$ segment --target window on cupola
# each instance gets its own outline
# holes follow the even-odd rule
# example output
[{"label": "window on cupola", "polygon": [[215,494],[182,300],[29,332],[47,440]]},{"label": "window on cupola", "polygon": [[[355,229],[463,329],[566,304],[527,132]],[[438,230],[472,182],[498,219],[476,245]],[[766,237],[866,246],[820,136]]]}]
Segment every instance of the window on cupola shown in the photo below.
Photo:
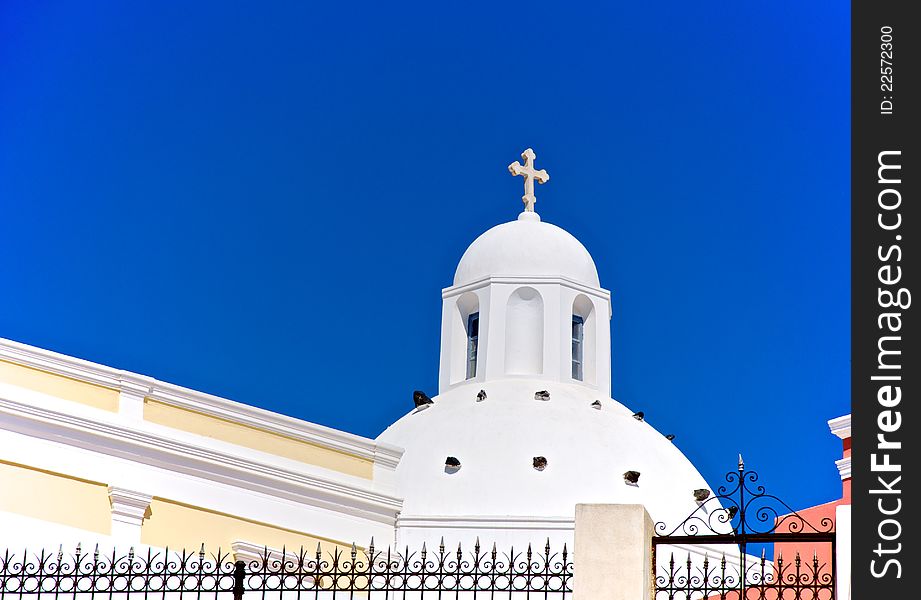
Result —
[{"label": "window on cupola", "polygon": [[576,315],[572,315],[572,378],[579,381],[583,381],[584,329],[584,321],[583,317]]},{"label": "window on cupola", "polygon": [[479,317],[479,313],[476,312],[469,315],[467,321],[467,360],[466,379],[471,379],[476,376],[478,341]]}]

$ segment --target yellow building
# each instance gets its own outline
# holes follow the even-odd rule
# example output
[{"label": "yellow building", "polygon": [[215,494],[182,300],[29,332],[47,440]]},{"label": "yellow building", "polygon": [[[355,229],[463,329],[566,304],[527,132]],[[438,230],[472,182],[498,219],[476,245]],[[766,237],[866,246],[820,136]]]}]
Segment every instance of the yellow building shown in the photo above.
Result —
[{"label": "yellow building", "polygon": [[244,558],[267,545],[271,548],[350,544],[376,538],[386,543],[392,540],[401,502],[394,489],[394,474],[402,450],[375,441],[135,374],[0,338],[0,526],[6,547],[53,547],[92,543],[197,549],[204,543],[211,550],[219,548]]}]

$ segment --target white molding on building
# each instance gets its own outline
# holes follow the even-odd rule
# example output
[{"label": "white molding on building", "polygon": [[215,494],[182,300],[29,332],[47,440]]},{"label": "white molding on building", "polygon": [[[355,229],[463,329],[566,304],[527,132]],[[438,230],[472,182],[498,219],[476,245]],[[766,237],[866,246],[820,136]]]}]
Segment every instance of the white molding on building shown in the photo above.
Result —
[{"label": "white molding on building", "polygon": [[852,462],[851,457],[846,457],[835,461],[841,479],[843,480],[848,479],[852,477]]},{"label": "white molding on building", "polygon": [[565,286],[580,292],[593,294],[609,300],[611,296],[610,291],[602,288],[594,288],[566,276],[531,276],[497,275],[484,277],[472,282],[456,286],[450,286],[442,289],[442,299],[448,298],[483,287],[490,283],[505,284],[555,284]]},{"label": "white molding on building", "polygon": [[272,497],[281,498],[347,515],[350,519],[361,518],[392,526],[402,505],[401,499],[394,494],[378,490],[381,486],[371,481],[207,438],[142,422],[127,425],[115,415],[6,384],[0,384],[0,429],[146,465],[214,482],[218,482]]},{"label": "white molding on building", "polygon": [[851,437],[851,415],[849,414],[828,421],[828,425],[832,434],[843,440]]},{"label": "white molding on building", "polygon": [[258,429],[374,461],[376,467],[393,470],[399,462],[402,453],[401,449],[350,433],[326,427],[162,381],[146,376],[106,366],[6,339],[0,337],[0,360],[63,376],[80,381],[118,390],[120,394],[119,413],[138,421],[142,416],[143,400],[147,398],[176,407],[204,414],[245,426]]},{"label": "white molding on building", "polygon": [[130,489],[109,485],[108,494],[112,510],[112,525],[111,536],[119,542],[135,544],[139,544],[141,537],[141,528],[153,499],[152,495]]}]

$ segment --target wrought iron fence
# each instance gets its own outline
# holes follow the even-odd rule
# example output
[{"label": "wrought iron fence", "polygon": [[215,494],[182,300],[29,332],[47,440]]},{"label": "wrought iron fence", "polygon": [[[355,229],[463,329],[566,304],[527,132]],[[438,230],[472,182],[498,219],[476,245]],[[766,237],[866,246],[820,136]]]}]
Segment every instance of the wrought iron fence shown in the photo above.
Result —
[{"label": "wrought iron fence", "polygon": [[302,548],[295,552],[263,550],[263,556],[246,561],[233,559],[232,554],[180,551],[155,551],[118,553],[84,552],[79,546],[73,554],[62,552],[5,552],[0,560],[0,600],[30,600],[42,596],[63,600],[139,598],[154,600],[193,597],[200,599],[325,599],[362,597],[371,599],[436,598],[540,598],[565,600],[572,593],[572,560],[565,545],[559,553],[551,552],[549,541],[541,552],[532,550],[499,552],[494,544],[490,550],[482,549],[478,541],[472,551],[446,550],[443,544],[434,552],[423,547],[417,552],[375,548],[373,540],[367,549],[356,548],[308,551]]},{"label": "wrought iron fence", "polygon": [[[715,495],[699,499],[697,508],[674,528],[662,522],[656,523],[653,541],[653,562],[656,600],[835,600],[835,536],[833,519],[823,518],[816,524],[810,523],[781,499],[767,492],[754,471],[746,471],[740,455],[738,470],[727,473],[726,483],[718,488]],[[749,555],[750,546],[761,547],[760,558]],[[771,561],[766,558],[766,547],[771,547],[776,556]],[[681,549],[693,548],[694,555],[688,550],[685,559]],[[667,558],[661,554],[663,549],[668,551]]]}]

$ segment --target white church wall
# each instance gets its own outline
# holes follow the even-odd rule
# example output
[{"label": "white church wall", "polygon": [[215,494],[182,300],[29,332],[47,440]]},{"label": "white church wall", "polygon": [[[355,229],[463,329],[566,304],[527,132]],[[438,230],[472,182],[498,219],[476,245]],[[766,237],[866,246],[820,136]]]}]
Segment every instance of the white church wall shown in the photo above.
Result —
[{"label": "white church wall", "polygon": [[513,549],[524,552],[529,543],[534,550],[543,550],[548,540],[553,551],[560,552],[565,544],[571,553],[573,547],[574,517],[549,517],[512,515],[500,517],[494,516],[436,516],[401,517],[398,522],[396,549],[402,550],[408,547],[412,550],[418,550],[424,543],[428,549],[437,548],[443,538],[446,548],[456,549],[459,543],[465,551],[472,551],[478,540],[483,550],[489,551],[494,543],[499,553],[506,553]]}]

